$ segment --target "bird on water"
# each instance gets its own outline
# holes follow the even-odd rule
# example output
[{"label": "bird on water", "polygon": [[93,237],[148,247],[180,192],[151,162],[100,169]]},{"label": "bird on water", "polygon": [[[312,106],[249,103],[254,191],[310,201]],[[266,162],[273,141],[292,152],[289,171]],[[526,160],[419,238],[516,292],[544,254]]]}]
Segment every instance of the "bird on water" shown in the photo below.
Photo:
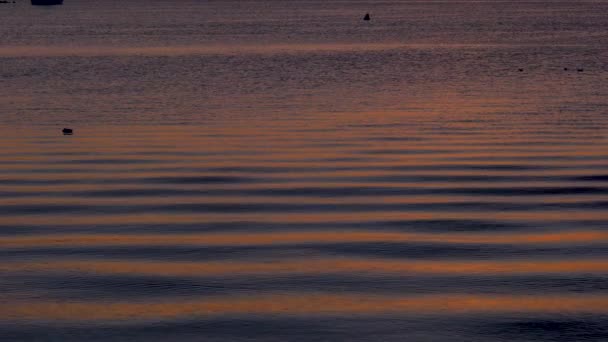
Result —
[{"label": "bird on water", "polygon": [[73,133],[73,129],[69,128],[63,128],[62,132],[64,136],[65,135],[72,135]]},{"label": "bird on water", "polygon": [[367,21],[371,20],[371,18],[369,13],[366,13],[363,19],[363,20]]}]

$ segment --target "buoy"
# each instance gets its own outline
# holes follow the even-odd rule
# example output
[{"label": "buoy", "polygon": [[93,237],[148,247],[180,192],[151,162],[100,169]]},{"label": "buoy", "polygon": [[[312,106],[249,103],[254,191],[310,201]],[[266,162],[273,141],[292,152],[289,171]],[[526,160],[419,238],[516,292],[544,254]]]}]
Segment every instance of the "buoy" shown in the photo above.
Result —
[{"label": "buoy", "polygon": [[367,21],[371,20],[371,18],[369,14],[370,13],[366,13],[363,19],[363,20]]},{"label": "buoy", "polygon": [[73,133],[73,129],[67,128],[63,128],[62,133],[65,135],[72,135]]}]

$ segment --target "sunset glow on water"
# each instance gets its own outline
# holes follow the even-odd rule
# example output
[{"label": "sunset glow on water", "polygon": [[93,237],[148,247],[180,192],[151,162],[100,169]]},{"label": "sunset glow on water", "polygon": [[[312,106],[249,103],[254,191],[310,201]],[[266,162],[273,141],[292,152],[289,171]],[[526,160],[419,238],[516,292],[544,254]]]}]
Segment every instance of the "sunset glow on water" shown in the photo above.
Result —
[{"label": "sunset glow on water", "polygon": [[[608,33],[605,2],[460,2],[242,1],[103,2],[66,0],[63,6],[37,7],[28,3],[2,4],[0,54],[0,227],[0,341],[124,341],[608,341],[608,90],[606,84]],[[64,126],[74,129],[74,135],[62,135]],[[370,11],[372,21],[361,20]]]}]

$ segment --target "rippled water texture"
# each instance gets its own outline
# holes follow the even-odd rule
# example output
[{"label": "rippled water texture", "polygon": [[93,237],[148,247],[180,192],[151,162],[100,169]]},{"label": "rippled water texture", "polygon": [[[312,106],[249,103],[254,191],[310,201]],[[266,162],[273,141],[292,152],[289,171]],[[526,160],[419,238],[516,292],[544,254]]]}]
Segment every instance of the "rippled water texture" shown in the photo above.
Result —
[{"label": "rippled water texture", "polygon": [[[606,86],[608,51],[607,2],[513,2],[193,1],[67,1],[62,7],[37,8],[25,2],[1,5],[2,36],[0,42],[0,166],[0,340],[330,341],[608,341],[608,90]],[[62,136],[62,127],[73,127],[75,135]],[[367,11],[373,16],[370,22],[360,20]]]}]

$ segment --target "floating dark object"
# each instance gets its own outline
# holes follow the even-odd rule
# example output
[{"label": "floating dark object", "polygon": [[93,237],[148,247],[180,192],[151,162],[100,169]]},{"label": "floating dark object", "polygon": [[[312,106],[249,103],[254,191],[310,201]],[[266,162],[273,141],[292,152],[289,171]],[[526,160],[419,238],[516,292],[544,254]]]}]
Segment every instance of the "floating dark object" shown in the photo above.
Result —
[{"label": "floating dark object", "polygon": [[371,18],[369,13],[366,13],[363,19],[363,20],[367,21],[371,20]]},{"label": "floating dark object", "polygon": [[585,70],[583,68],[579,68],[578,67],[577,72],[582,72]]},{"label": "floating dark object", "polygon": [[568,71],[568,68],[566,67],[562,70],[567,71]]},{"label": "floating dark object", "polygon": [[518,70],[519,72],[523,72],[525,70],[523,68],[519,68]]},{"label": "floating dark object", "polygon": [[63,0],[31,0],[31,4],[33,5],[40,6],[58,5],[62,5],[63,4]]},{"label": "floating dark object", "polygon": [[64,128],[62,131],[63,134],[66,135],[72,135],[73,133],[73,129],[68,128]]}]

